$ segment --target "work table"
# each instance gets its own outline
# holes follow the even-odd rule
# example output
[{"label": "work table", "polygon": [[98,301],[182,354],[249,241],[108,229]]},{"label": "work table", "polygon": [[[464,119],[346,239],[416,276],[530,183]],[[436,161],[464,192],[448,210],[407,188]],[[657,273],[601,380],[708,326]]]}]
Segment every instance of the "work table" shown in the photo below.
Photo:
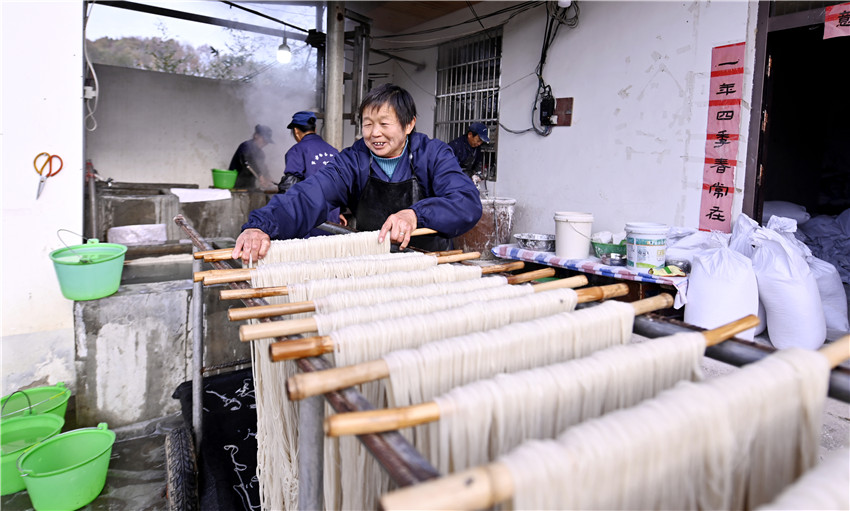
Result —
[{"label": "work table", "polygon": [[671,286],[676,289],[675,303],[674,307],[679,308],[686,303],[688,277],[671,277],[652,275],[646,271],[622,266],[604,265],[599,258],[589,256],[584,259],[566,259],[556,256],[554,252],[545,252],[529,250],[520,248],[514,243],[494,246],[490,251],[498,258],[523,261],[590,274],[598,275],[616,279]]}]

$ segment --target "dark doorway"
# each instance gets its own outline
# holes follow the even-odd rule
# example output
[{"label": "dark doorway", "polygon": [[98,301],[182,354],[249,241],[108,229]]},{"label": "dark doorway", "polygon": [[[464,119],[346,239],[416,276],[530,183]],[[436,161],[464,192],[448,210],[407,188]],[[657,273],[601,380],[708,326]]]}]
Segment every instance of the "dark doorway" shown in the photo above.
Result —
[{"label": "dark doorway", "polygon": [[762,160],[764,167],[762,195],[764,201],[786,201],[805,206],[810,215],[838,215],[850,206],[850,125],[847,114],[847,93],[850,88],[848,81],[847,59],[850,54],[850,36],[823,40],[823,23],[770,32],[767,41],[767,58],[771,73],[765,84],[765,106],[768,116],[767,130],[764,134]]}]

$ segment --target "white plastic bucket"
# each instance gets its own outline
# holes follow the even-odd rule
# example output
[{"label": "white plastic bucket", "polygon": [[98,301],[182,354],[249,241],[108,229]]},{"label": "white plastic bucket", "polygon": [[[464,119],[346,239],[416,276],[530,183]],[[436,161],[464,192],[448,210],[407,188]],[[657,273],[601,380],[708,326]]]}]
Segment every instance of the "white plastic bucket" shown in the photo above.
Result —
[{"label": "white plastic bucket", "polygon": [[669,228],[666,224],[645,222],[632,222],[625,225],[626,237],[627,267],[638,269],[646,269],[664,266],[666,257],[666,242]]},{"label": "white plastic bucket", "polygon": [[589,257],[590,245],[590,238],[592,230],[593,215],[589,213],[562,211],[554,214],[556,236],[555,243],[555,255],[560,258],[569,259],[583,259]]}]

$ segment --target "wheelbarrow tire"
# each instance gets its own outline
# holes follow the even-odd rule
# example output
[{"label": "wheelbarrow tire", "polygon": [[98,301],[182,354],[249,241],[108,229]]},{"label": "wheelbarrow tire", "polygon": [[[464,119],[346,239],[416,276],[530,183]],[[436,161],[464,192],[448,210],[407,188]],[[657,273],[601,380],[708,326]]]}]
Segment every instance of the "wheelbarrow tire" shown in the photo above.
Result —
[{"label": "wheelbarrow tire", "polygon": [[197,463],[192,436],[188,428],[184,426],[171,430],[166,436],[165,442],[167,481],[167,498],[169,511],[199,511],[197,473]]}]

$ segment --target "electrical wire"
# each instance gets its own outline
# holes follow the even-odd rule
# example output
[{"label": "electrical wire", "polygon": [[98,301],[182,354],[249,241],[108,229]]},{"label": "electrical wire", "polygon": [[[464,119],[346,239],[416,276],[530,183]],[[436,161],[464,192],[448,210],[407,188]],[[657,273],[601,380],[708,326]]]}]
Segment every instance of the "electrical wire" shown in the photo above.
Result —
[{"label": "electrical wire", "polygon": [[99,82],[95,71],[87,50],[88,42],[86,38],[86,32],[87,24],[91,14],[94,3],[93,1],[88,3],[88,6],[84,21],[83,33],[84,59],[87,67],[92,77],[94,85],[94,96],[91,98],[86,98],[84,101],[87,113],[84,117],[84,126],[86,130],[91,132],[97,130],[97,122],[94,115],[98,105],[99,93]]},{"label": "electrical wire", "polygon": [[529,1],[519,4],[504,8],[483,16],[470,19],[457,23],[449,25],[400,34],[395,34],[384,36],[373,36],[373,39],[384,39],[417,35],[427,34],[446,30],[469,23],[473,23],[477,21],[480,23],[479,19],[485,19],[507,13],[517,11],[522,12],[526,10],[540,6],[542,2],[534,1]]},{"label": "electrical wire", "polygon": [[[550,102],[554,100],[550,86],[546,84],[543,73],[548,52],[561,26],[565,25],[572,29],[578,25],[580,9],[578,0],[574,0],[567,8],[560,8],[555,1],[546,1],[546,7],[547,11],[546,24],[540,58],[535,72],[538,79],[538,86],[532,106],[531,117],[532,128],[539,136],[549,136],[552,131],[552,126],[544,126],[540,127],[534,122],[539,120],[537,113],[538,105],[545,101]],[[571,10],[575,13],[570,15]]]}]

